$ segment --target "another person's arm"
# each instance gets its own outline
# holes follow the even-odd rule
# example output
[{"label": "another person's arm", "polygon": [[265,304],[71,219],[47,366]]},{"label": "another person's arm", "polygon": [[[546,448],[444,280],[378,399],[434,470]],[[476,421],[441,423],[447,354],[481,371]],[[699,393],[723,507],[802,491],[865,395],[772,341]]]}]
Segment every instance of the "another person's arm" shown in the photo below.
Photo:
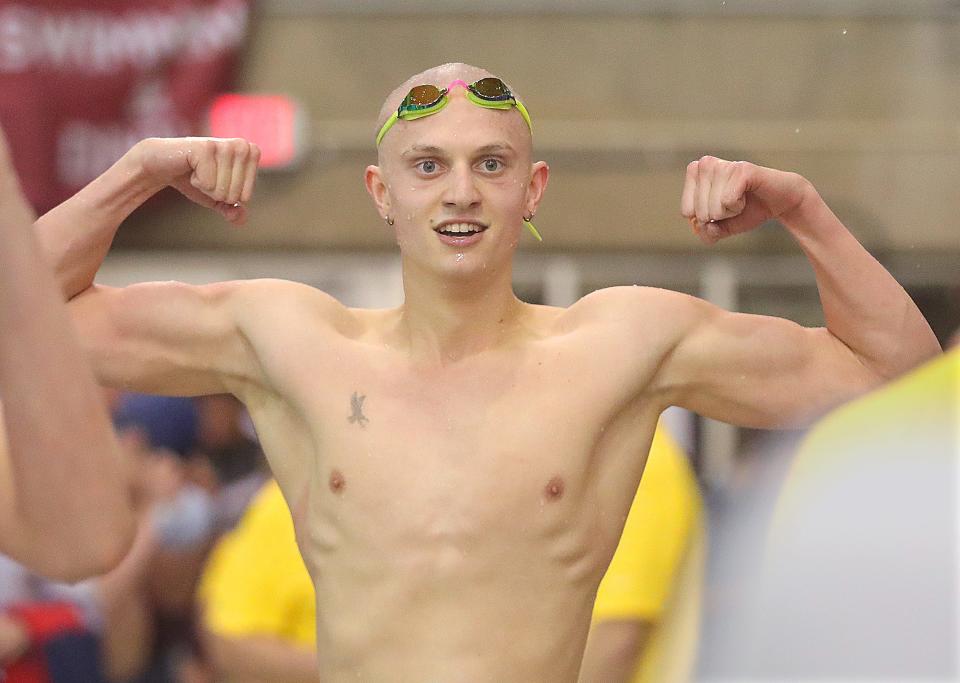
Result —
[{"label": "another person's arm", "polygon": [[234,683],[319,683],[317,655],[314,648],[289,642],[280,638],[267,635],[239,637],[227,637],[208,632],[204,640],[211,661],[217,673]]},{"label": "another person's arm", "polygon": [[655,625],[652,621],[639,618],[624,619],[620,620],[606,620],[592,625],[585,651],[578,683],[628,683],[634,679],[638,664],[646,648]]},{"label": "another person's arm", "polygon": [[745,426],[771,427],[803,424],[837,404],[905,372],[941,352],[936,336],[907,293],[838,220],[812,185],[801,176],[742,162],[729,162],[707,157],[688,166],[681,209],[703,241],[710,242],[752,229],[771,218],[777,218],[795,238],[813,266],[826,322],[825,328],[807,328],[783,319],[727,312],[701,300],[677,294],[667,302],[672,321],[676,321],[677,336],[654,382],[665,404],[680,405],[710,417]]},{"label": "another person's arm", "polygon": [[132,542],[134,522],[118,449],[102,398],[77,343],[53,276],[40,254],[30,227],[32,215],[26,204],[0,132],[0,342],[0,394],[3,400],[0,422],[0,550],[42,575],[63,580],[73,580],[105,572],[117,565]]}]

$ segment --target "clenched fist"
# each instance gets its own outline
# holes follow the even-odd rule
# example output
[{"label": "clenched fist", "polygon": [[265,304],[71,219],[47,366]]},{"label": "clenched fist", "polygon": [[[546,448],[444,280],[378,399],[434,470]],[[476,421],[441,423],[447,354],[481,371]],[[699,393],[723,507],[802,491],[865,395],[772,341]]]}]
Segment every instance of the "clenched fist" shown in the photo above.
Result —
[{"label": "clenched fist", "polygon": [[800,175],[764,167],[743,161],[726,161],[712,156],[705,156],[688,164],[681,200],[681,213],[690,223],[695,233],[704,243],[712,244],[725,237],[751,230],[769,219],[782,217],[798,207],[812,189],[812,185]]},{"label": "clenched fist", "polygon": [[157,187],[173,186],[190,199],[205,207],[215,209],[231,222],[240,226],[246,219],[246,204],[252,197],[261,150],[255,144],[240,138],[194,138],[149,138],[138,143],[129,153],[142,170],[148,182]]}]

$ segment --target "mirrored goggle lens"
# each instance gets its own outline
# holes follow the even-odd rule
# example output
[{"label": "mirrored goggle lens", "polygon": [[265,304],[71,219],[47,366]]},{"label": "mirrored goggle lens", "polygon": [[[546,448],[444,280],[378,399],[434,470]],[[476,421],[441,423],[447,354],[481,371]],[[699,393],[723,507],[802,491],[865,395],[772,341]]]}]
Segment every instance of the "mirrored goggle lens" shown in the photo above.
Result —
[{"label": "mirrored goggle lens", "polygon": [[501,79],[494,77],[490,77],[479,80],[470,86],[471,90],[478,96],[484,99],[493,100],[504,100],[511,99],[512,95],[506,85]]},{"label": "mirrored goggle lens", "polygon": [[403,101],[400,107],[426,107],[437,103],[442,97],[443,93],[440,89],[430,84],[413,87]]}]

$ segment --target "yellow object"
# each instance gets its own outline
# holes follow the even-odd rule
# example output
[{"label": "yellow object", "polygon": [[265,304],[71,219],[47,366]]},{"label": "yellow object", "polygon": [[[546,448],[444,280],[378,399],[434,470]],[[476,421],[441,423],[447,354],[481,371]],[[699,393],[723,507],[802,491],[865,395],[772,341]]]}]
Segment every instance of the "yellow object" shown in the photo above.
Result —
[{"label": "yellow object", "polygon": [[315,647],[315,600],[314,589],[297,547],[289,509],[276,482],[271,481],[260,491],[235,529],[223,537],[212,553],[202,577],[199,592],[205,626],[213,633],[226,637],[272,636],[305,646]]},{"label": "yellow object", "polygon": [[655,623],[654,631],[639,661],[633,681],[638,683],[687,680],[692,666],[699,627],[700,597],[705,549],[705,536],[702,501],[695,477],[684,453],[664,429],[658,427],[642,479],[628,515],[618,548],[599,587],[593,615],[594,623],[606,620],[641,620]]},{"label": "yellow object", "polygon": [[[926,449],[918,447],[923,438],[939,438],[941,443],[960,444],[960,347],[935,359],[880,389],[837,409],[818,422],[802,443],[778,502],[774,522],[771,526],[773,537],[785,518],[794,517],[814,500],[825,481],[846,471],[861,467],[876,467],[879,459],[895,459],[904,457],[903,446],[909,446],[911,458],[937,457],[944,449]],[[883,435],[883,444],[865,449],[864,443],[871,443],[866,437],[877,439],[878,435]]]},{"label": "yellow object", "polygon": [[535,238],[537,241],[542,242],[543,240],[542,236],[533,224],[529,220],[524,220],[523,223]]}]

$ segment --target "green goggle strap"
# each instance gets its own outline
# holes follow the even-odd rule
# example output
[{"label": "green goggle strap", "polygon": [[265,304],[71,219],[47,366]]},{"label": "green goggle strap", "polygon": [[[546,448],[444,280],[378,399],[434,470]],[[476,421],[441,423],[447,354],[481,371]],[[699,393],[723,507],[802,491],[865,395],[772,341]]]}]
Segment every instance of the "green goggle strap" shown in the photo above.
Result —
[{"label": "green goggle strap", "polygon": [[498,109],[505,110],[515,106],[530,129],[531,134],[533,133],[531,117],[523,104],[514,98],[507,99],[498,101],[485,99],[476,95],[472,90],[467,89],[466,95],[469,100],[478,105],[487,108]]},{"label": "green goggle strap", "polygon": [[531,233],[535,239],[539,242],[543,241],[542,237],[534,225],[529,220],[524,220],[523,222],[525,226]]},{"label": "green goggle strap", "polygon": [[383,126],[377,136],[375,145],[379,146],[386,133],[401,117],[400,111],[404,120],[414,120],[425,117],[438,112],[445,107],[449,100],[444,96],[435,104],[420,108],[402,108],[393,113]]}]

